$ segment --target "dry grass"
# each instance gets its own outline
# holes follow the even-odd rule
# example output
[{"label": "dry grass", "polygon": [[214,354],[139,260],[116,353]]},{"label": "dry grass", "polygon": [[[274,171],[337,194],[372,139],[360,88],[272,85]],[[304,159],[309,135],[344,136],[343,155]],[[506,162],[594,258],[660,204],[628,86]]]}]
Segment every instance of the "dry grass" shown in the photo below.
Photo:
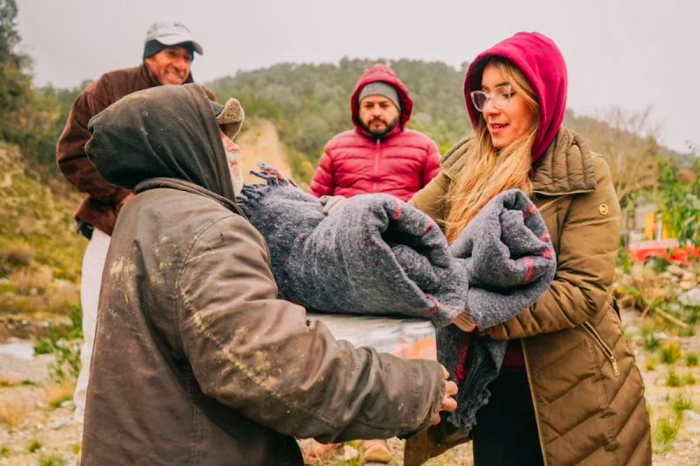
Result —
[{"label": "dry grass", "polygon": [[636,308],[645,316],[657,306],[661,303],[673,301],[673,297],[665,279],[661,278],[656,273],[646,268],[636,267],[631,274],[620,277],[616,295],[619,305],[623,308]]},{"label": "dry grass", "polygon": [[65,316],[69,314],[72,307],[79,302],[79,289],[77,285],[59,289],[52,286],[47,293],[30,296],[12,293],[0,293],[0,315],[25,317],[34,316],[37,320],[51,320],[50,316]]},{"label": "dry grass", "polygon": [[0,243],[1,248],[0,249],[0,271],[8,272],[16,268],[29,266],[31,263],[34,255],[34,251],[30,246],[22,244],[4,244]]},{"label": "dry grass", "polygon": [[5,375],[0,375],[0,387],[7,387],[16,385],[20,383],[21,381],[19,378],[11,376]]},{"label": "dry grass", "polygon": [[30,411],[28,406],[23,403],[15,403],[7,401],[0,401],[0,424],[5,424],[11,428],[15,428],[21,424],[27,417]]},{"label": "dry grass", "polygon": [[41,311],[49,314],[58,315],[67,315],[70,311],[72,306],[79,304],[79,289],[76,285],[69,288],[60,288],[52,287],[51,292],[38,296],[33,305],[36,312]]},{"label": "dry grass", "polygon": [[46,402],[48,406],[54,409],[58,408],[63,402],[72,400],[75,389],[75,381],[64,381],[62,384],[51,387],[47,389]]},{"label": "dry grass", "polygon": [[47,267],[32,267],[18,270],[10,276],[10,281],[13,285],[17,294],[23,296],[29,296],[44,295],[51,287],[53,280],[53,275],[51,270]]}]

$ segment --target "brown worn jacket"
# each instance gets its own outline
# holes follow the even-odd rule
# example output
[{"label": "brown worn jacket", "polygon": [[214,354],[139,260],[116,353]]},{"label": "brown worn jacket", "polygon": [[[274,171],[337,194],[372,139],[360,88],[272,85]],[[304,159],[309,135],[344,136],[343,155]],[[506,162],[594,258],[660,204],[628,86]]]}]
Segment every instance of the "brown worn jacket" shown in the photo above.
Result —
[{"label": "brown worn jacket", "polygon": [[[57,143],[57,161],[59,168],[70,182],[80,191],[87,194],[75,213],[76,220],[80,220],[111,235],[113,230],[118,212],[131,191],[114,185],[104,180],[87,157],[85,153],[84,147],[89,138],[88,123],[92,117],[123,97],[131,93],[161,85],[145,63],[137,67],[113,71],[105,74],[86,88],[73,103],[66,125]],[[205,89],[209,98],[215,101],[213,93]],[[190,74],[186,82],[193,82]]]},{"label": "brown worn jacket", "polygon": [[262,236],[238,209],[219,129],[207,98],[197,85],[163,86],[123,98],[92,120],[93,134],[85,149],[106,180],[134,189],[135,197],[125,205],[118,217],[103,274],[96,335],[87,399],[81,464],[85,466],[148,465],[248,466],[304,464],[294,437],[313,437],[322,441],[405,436],[425,428],[439,408],[446,388],[439,363],[421,360],[408,361],[335,340],[323,324],[308,320],[304,308],[279,299],[268,250]]},{"label": "brown worn jacket", "polygon": [[[616,260],[621,214],[607,164],[602,157],[591,152],[583,140],[568,129],[561,129],[555,140],[533,171],[534,200],[545,220],[557,254],[558,266],[554,282],[542,298],[515,318],[488,331],[493,338],[502,340],[522,339],[527,371],[535,407],[540,440],[546,466],[596,466],[607,465],[646,466],[651,464],[650,428],[641,376],[612,304],[610,289]],[[439,223],[447,217],[451,205],[444,197],[468,160],[469,141],[465,139],[446,154],[442,162],[442,172],[411,200],[412,204],[427,213]],[[433,447],[433,455],[444,448]]]}]

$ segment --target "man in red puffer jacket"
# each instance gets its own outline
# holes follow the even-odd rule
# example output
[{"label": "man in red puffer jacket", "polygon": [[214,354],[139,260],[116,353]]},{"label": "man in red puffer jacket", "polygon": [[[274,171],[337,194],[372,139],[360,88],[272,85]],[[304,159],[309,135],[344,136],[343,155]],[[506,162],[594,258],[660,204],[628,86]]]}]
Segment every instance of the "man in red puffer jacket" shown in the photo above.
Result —
[{"label": "man in red puffer jacket", "polygon": [[[311,184],[310,192],[324,203],[324,213],[329,214],[341,209],[345,199],[359,194],[374,193],[387,193],[407,201],[433,179],[439,172],[439,153],[436,143],[420,132],[404,129],[411,116],[413,104],[407,88],[387,65],[375,64],[367,69],[360,78],[351,97],[352,120],[356,128],[339,134],[327,144]],[[362,444],[363,464],[388,464],[391,459],[391,452],[386,440],[364,440]]]},{"label": "man in red puffer jacket", "polygon": [[352,120],[356,129],[340,133],[327,144],[311,184],[310,192],[317,197],[328,196],[351,197],[358,194],[373,193],[387,193],[407,201],[439,172],[439,153],[436,143],[420,132],[404,129],[411,116],[413,104],[407,88],[387,65],[375,64],[367,69],[360,78],[351,97]]}]

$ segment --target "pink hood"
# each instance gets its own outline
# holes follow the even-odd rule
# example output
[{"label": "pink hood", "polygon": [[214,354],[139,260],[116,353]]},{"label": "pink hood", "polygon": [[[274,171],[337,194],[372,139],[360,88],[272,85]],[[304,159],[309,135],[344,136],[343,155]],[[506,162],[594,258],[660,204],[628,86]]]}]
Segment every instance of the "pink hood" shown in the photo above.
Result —
[{"label": "pink hood", "polygon": [[534,89],[541,113],[539,129],[532,152],[533,164],[543,155],[554,140],[563,122],[565,114],[568,82],[566,64],[560,51],[552,40],[541,34],[520,32],[478,55],[468,68],[464,86],[464,92],[468,111],[473,127],[476,128],[481,115],[474,106],[469,95],[471,91],[481,89],[481,80],[484,68],[490,57],[500,57],[509,60],[522,72]]}]

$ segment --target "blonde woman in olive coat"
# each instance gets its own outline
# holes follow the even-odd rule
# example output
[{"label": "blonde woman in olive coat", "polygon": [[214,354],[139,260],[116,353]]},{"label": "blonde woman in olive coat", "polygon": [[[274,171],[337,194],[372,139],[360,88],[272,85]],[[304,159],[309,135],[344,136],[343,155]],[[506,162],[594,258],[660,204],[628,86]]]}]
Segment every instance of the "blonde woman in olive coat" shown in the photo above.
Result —
[{"label": "blonde woman in olive coat", "polygon": [[478,56],[469,67],[465,83],[465,98],[475,134],[457,144],[443,157],[440,174],[410,201],[437,221],[451,242],[491,198],[509,188],[520,188],[529,194],[543,215],[555,248],[558,264],[555,280],[542,298],[515,318],[486,332],[491,338],[510,341],[500,377],[490,385],[491,400],[478,414],[473,434],[475,466],[541,465],[554,466],[645,466],[651,464],[650,430],[642,379],[612,303],[611,290],[622,215],[606,161],[592,151],[580,137],[562,126],[566,104],[567,82],[566,67],[560,51],[551,40],[537,33],[519,33]]}]

